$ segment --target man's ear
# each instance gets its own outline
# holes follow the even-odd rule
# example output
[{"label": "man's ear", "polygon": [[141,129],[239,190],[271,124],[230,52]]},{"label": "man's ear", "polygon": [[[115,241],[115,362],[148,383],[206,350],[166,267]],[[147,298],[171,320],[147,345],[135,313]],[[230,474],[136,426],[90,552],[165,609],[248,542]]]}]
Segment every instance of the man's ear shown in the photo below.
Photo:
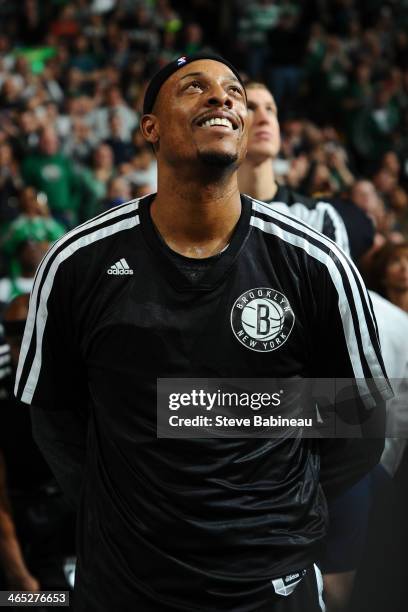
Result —
[{"label": "man's ear", "polygon": [[150,114],[146,114],[142,116],[140,126],[141,131],[146,141],[153,145],[158,145],[160,137],[159,134],[159,122],[157,116]]}]

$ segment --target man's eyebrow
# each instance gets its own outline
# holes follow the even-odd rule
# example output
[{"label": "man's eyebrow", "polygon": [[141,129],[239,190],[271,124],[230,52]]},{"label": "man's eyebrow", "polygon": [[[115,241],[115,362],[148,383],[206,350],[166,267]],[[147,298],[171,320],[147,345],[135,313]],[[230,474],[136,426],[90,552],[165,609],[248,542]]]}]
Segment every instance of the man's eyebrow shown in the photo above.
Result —
[{"label": "man's eyebrow", "polygon": [[[208,77],[208,73],[197,71],[199,72],[192,72],[185,75],[180,78],[180,81],[186,79],[190,77]],[[225,75],[224,80],[231,80],[238,83],[242,88],[242,86],[238,78],[233,74],[229,75]]]},{"label": "man's eyebrow", "polygon": [[180,80],[182,80],[191,77],[202,76],[206,76],[206,74],[202,72],[193,72],[189,73],[180,78]]}]

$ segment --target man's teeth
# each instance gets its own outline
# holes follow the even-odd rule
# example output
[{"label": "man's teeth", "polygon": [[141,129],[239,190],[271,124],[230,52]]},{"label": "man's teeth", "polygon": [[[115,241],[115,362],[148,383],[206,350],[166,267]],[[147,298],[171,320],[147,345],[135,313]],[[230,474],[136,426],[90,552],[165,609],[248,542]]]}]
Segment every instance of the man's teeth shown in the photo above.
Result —
[{"label": "man's teeth", "polygon": [[228,118],[223,118],[215,117],[217,118],[212,118],[206,121],[202,124],[202,127],[209,127],[215,125],[219,125],[227,127],[231,129],[233,128],[232,122],[227,119]]}]

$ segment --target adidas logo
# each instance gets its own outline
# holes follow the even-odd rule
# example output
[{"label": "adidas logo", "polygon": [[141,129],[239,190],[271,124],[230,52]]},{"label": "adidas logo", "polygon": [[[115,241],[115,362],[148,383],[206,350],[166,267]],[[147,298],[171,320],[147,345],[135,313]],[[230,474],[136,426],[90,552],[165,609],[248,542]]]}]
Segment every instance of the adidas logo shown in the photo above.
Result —
[{"label": "adidas logo", "polygon": [[133,275],[134,273],[133,269],[130,269],[128,264],[124,258],[122,258],[122,259],[118,261],[113,265],[108,268],[107,273],[110,275]]}]

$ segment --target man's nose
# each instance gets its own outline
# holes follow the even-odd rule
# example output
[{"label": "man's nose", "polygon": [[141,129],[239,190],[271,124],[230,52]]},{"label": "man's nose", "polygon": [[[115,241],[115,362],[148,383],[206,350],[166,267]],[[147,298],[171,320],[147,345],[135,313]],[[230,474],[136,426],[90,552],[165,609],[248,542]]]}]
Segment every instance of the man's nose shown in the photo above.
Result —
[{"label": "man's nose", "polygon": [[208,95],[207,104],[211,106],[225,106],[228,108],[232,108],[233,102],[232,98],[226,90],[219,84],[214,84],[211,88]]},{"label": "man's nose", "polygon": [[265,124],[269,123],[269,117],[268,113],[265,109],[261,108],[258,108],[255,113],[254,119],[254,123],[259,124]]}]

